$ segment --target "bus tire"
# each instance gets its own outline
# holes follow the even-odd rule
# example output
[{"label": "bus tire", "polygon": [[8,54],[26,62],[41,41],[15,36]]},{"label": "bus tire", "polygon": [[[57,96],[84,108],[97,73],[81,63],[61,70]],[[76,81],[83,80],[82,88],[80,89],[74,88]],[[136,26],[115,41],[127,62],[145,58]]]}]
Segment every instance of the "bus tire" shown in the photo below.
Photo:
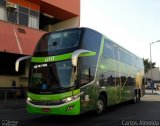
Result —
[{"label": "bus tire", "polygon": [[97,101],[96,110],[95,111],[97,115],[103,114],[106,109],[107,103],[106,98],[105,100],[104,96],[100,95]]}]

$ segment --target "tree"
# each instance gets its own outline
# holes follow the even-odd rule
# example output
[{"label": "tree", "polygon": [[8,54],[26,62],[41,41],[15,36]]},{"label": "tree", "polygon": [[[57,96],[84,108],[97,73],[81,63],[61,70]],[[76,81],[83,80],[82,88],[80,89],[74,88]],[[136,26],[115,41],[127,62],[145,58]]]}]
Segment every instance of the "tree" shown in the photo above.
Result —
[{"label": "tree", "polygon": [[[145,72],[146,74],[149,70],[150,68],[151,70],[150,63],[149,59],[143,59]],[[154,62],[152,62],[151,65],[152,65],[152,69],[155,68],[156,63]]]}]

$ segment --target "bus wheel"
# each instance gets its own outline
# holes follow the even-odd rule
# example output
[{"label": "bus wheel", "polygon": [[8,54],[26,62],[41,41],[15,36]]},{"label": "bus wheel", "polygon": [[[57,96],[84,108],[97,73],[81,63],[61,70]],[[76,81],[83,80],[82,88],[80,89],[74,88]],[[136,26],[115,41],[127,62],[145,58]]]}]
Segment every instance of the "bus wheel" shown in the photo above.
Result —
[{"label": "bus wheel", "polygon": [[96,114],[100,115],[101,114],[105,111],[106,107],[106,102],[105,98],[101,95],[100,95],[97,102]]}]

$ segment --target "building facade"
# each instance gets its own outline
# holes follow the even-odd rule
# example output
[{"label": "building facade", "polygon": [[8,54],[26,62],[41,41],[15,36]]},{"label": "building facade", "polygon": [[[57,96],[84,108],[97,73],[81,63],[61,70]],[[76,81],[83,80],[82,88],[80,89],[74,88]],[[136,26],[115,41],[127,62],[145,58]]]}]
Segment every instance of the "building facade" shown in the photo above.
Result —
[{"label": "building facade", "polygon": [[[160,81],[160,68],[158,67],[154,68],[153,67],[152,71],[150,70],[145,74],[145,78],[148,80],[152,79],[151,78],[151,76],[153,80],[156,81]],[[150,75],[152,74],[152,76]],[[152,73],[151,73],[151,72],[152,72]]]},{"label": "building facade", "polygon": [[26,88],[28,81],[28,77],[29,61],[22,62],[20,66],[20,71],[15,73],[15,62],[19,57],[27,55],[32,55],[36,44],[41,36],[47,32],[55,31],[56,30],[77,27],[79,27],[80,23],[80,0],[23,0],[0,0],[0,87],[12,87],[12,82],[15,81],[16,83],[16,87],[20,87],[22,85]]}]

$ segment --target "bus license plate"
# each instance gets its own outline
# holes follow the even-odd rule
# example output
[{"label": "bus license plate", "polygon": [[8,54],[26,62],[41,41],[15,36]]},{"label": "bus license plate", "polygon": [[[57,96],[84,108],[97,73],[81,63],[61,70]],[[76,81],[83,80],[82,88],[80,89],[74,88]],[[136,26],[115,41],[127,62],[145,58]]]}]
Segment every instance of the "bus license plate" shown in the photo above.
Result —
[{"label": "bus license plate", "polygon": [[50,108],[42,108],[42,112],[50,112]]}]

